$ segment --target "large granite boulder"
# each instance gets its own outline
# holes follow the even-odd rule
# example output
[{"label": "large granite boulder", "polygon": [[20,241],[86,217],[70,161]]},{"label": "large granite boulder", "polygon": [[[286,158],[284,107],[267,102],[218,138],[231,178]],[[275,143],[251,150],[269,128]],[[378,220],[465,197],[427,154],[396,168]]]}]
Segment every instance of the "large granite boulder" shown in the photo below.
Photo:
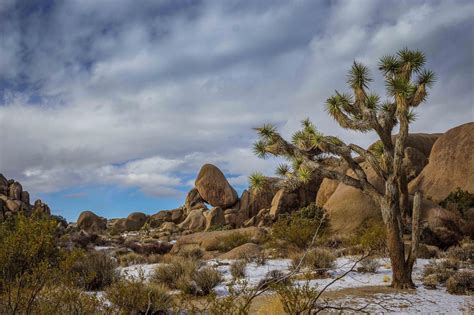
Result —
[{"label": "large granite boulder", "polygon": [[205,164],[201,169],[196,179],[195,184],[196,188],[203,200],[204,200],[209,204],[215,207],[229,208],[238,202],[238,197],[236,192],[228,182],[223,173],[215,166],[211,164]]},{"label": "large granite boulder", "polygon": [[51,214],[51,211],[48,205],[44,203],[39,199],[37,200],[36,200],[32,208],[32,213],[41,213],[49,215]]},{"label": "large granite boulder", "polygon": [[202,230],[206,227],[206,219],[203,214],[203,209],[199,210],[197,209],[191,211],[183,222],[178,225],[179,228],[185,230],[197,231]]},{"label": "large granite boulder", "polygon": [[148,218],[149,217],[145,214],[141,212],[134,212],[127,216],[127,217],[124,223],[126,231],[136,231],[141,229],[146,222]]},{"label": "large granite boulder", "polygon": [[81,212],[77,220],[77,227],[88,232],[100,232],[106,229],[107,225],[107,220],[104,218],[97,215],[91,211],[85,211]]},{"label": "large granite boulder", "polygon": [[473,193],[474,191],[474,123],[467,123],[449,130],[438,139],[434,144],[429,157],[429,163],[421,172],[416,179],[409,183],[409,187],[410,193],[419,190],[423,192],[424,197],[428,198],[437,203],[445,199],[451,191],[455,191],[458,187],[469,192]]}]

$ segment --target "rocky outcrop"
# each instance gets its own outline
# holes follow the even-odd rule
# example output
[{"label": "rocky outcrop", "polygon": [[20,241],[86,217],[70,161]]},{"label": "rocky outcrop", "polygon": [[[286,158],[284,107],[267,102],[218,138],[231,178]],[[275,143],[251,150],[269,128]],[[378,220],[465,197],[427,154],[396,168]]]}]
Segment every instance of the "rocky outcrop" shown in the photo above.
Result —
[{"label": "rocky outcrop", "polygon": [[79,216],[76,223],[78,228],[84,230],[88,232],[100,232],[105,230],[107,226],[107,221],[105,218],[97,216],[96,214],[91,211],[83,211]]},{"label": "rocky outcrop", "polygon": [[235,260],[244,258],[248,259],[249,258],[253,258],[259,256],[261,253],[261,249],[259,245],[252,243],[247,243],[233,249],[228,252],[221,255],[217,258],[224,260],[225,259],[231,260]]},{"label": "rocky outcrop", "polygon": [[197,231],[202,230],[206,227],[206,219],[203,214],[201,210],[192,210],[188,215],[184,221],[178,225],[179,228],[185,230]]},{"label": "rocky outcrop", "polygon": [[255,227],[250,227],[248,228],[242,228],[238,229],[221,231],[203,232],[195,233],[187,235],[181,236],[173,246],[172,253],[177,253],[184,249],[198,247],[206,251],[212,251],[217,249],[221,240],[226,238],[233,234],[244,234],[248,236],[253,242],[257,243],[264,238],[266,234],[265,230]]},{"label": "rocky outcrop", "polygon": [[474,191],[474,123],[468,123],[449,130],[436,141],[429,156],[429,163],[421,172],[416,179],[409,183],[409,187],[410,193],[418,190],[422,191],[425,198],[429,198],[435,202],[439,202],[445,199],[451,191],[455,191],[458,187],[469,192],[473,193]]},{"label": "rocky outcrop", "polygon": [[298,195],[292,192],[288,192],[281,188],[275,195],[272,201],[270,209],[270,215],[275,218],[280,214],[288,212],[292,209],[298,208],[299,204],[298,199]]},{"label": "rocky outcrop", "polygon": [[211,164],[205,164],[201,169],[195,181],[195,186],[201,197],[209,204],[215,207],[227,208],[232,206],[237,203],[238,199],[237,193],[230,185],[222,172],[215,166]]},{"label": "rocky outcrop", "polygon": [[8,180],[0,173],[0,222],[4,220],[8,217],[15,214],[20,213],[25,215],[29,215],[34,212],[43,213],[47,215],[51,214],[50,208],[40,200],[36,200],[33,206],[30,203],[30,194],[26,191],[25,191],[20,183],[12,179]]},{"label": "rocky outcrop", "polygon": [[224,226],[226,223],[224,212],[221,207],[215,207],[210,210],[204,213],[204,215],[206,219],[206,224],[205,231],[207,231],[213,228],[221,226]]},{"label": "rocky outcrop", "polygon": [[201,196],[196,188],[192,188],[188,193],[186,197],[185,204],[186,214],[187,214],[191,211],[197,209],[207,209],[204,199]]}]

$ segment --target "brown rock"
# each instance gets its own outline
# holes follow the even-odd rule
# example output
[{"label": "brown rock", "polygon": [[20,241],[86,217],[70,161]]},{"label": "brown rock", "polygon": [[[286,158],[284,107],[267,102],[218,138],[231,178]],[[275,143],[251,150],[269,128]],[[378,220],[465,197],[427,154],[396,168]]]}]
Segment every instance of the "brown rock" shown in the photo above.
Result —
[{"label": "brown rock", "polygon": [[83,211],[79,216],[79,217],[77,221],[77,225],[79,228],[84,230],[88,232],[92,231],[96,231],[97,232],[105,230],[107,225],[107,222],[105,218],[97,216],[96,214],[91,211]]},{"label": "brown rock", "polygon": [[204,199],[203,200],[201,196],[196,188],[192,188],[188,193],[186,197],[185,204],[186,213],[188,213],[193,210],[196,209],[207,209]]},{"label": "brown rock", "polygon": [[44,203],[39,199],[37,200],[36,200],[32,208],[32,212],[43,213],[49,215],[51,214],[51,211],[48,205]]},{"label": "brown rock", "polygon": [[241,259],[244,257],[249,258],[256,257],[261,253],[261,249],[259,245],[252,243],[247,243],[233,249],[228,252],[223,254],[218,257],[220,259],[227,259],[232,260]]},{"label": "brown rock", "polygon": [[[266,186],[259,190],[250,189],[248,199],[248,216],[249,218],[257,215],[260,210],[266,208],[270,208],[272,203],[273,198],[280,188],[277,186],[280,180],[279,178],[267,177],[266,180]],[[244,211],[244,203],[242,200],[241,205],[241,211]],[[244,195],[241,196],[244,198]]]},{"label": "brown rock", "polygon": [[161,225],[160,230],[165,231],[173,232],[177,230],[177,227],[175,223],[171,222],[166,222]]},{"label": "brown rock", "polygon": [[166,210],[162,210],[157,213],[152,215],[149,219],[150,226],[153,228],[158,227],[164,223],[165,222],[171,222],[172,220],[172,214],[170,211]]},{"label": "brown rock", "polygon": [[177,241],[173,247],[172,253],[177,253],[181,250],[187,248],[192,248],[199,247],[206,251],[210,251],[215,250],[218,246],[221,239],[235,233],[246,234],[252,239],[252,242],[256,242],[266,236],[266,232],[262,229],[255,227],[249,227],[247,228],[243,228],[231,230],[216,231],[208,232],[202,232],[185,235],[181,236]]},{"label": "brown rock", "polygon": [[318,191],[316,199],[316,205],[319,207],[323,207],[335,191],[338,185],[339,185],[339,181],[326,178],[323,180],[319,190]]},{"label": "brown rock", "polygon": [[204,215],[206,219],[206,226],[205,231],[207,231],[212,228],[220,226],[223,226],[225,223],[225,219],[223,210],[219,207],[215,207],[210,210],[204,213]]},{"label": "brown rock", "polygon": [[410,192],[421,190],[425,198],[428,198],[437,203],[445,199],[449,193],[459,188],[474,193],[474,154],[474,123],[468,123],[449,130],[436,141],[429,156],[429,163],[416,178],[409,185]]},{"label": "brown rock", "polygon": [[[337,187],[324,206],[327,211],[331,228],[335,233],[351,234],[357,230],[362,224],[368,220],[381,220],[381,214],[379,206],[367,195],[355,188],[340,183]],[[370,167],[366,163],[361,164],[367,175],[369,182],[373,184],[379,191],[384,191],[384,183]],[[350,176],[356,177],[351,170],[346,173]]]},{"label": "brown rock", "polygon": [[6,207],[9,211],[14,212],[18,212],[20,209],[21,205],[21,201],[17,200],[6,199]]},{"label": "brown rock", "polygon": [[280,214],[289,212],[299,207],[298,199],[298,195],[295,193],[291,193],[287,192],[283,189],[280,189],[276,194],[273,199],[271,205],[270,211],[270,215],[275,218]]},{"label": "brown rock", "polygon": [[170,210],[171,216],[171,222],[178,224],[182,222],[185,218],[185,212],[183,208],[178,208],[176,209]]},{"label": "brown rock", "polygon": [[21,197],[21,201],[27,204],[30,204],[30,196],[28,192],[26,191],[22,191]]},{"label": "brown rock", "polygon": [[209,204],[215,207],[227,208],[233,206],[238,200],[237,193],[230,185],[224,175],[216,166],[209,164],[205,164],[201,169],[197,177],[195,184],[197,190],[204,200]]},{"label": "brown rock", "polygon": [[0,195],[8,195],[8,180],[2,175],[4,174],[0,174]]},{"label": "brown rock", "polygon": [[125,225],[126,231],[137,231],[141,229],[149,217],[145,214],[140,212],[135,212],[133,213],[132,213],[127,217],[125,221]]},{"label": "brown rock", "polygon": [[201,210],[197,210],[197,209],[191,211],[183,222],[178,225],[179,228],[187,230],[191,230],[196,231],[204,229],[206,226],[206,219],[202,213],[203,209]]},{"label": "brown rock", "polygon": [[21,200],[22,191],[22,187],[20,183],[18,182],[14,182],[9,186],[8,197],[13,200]]}]

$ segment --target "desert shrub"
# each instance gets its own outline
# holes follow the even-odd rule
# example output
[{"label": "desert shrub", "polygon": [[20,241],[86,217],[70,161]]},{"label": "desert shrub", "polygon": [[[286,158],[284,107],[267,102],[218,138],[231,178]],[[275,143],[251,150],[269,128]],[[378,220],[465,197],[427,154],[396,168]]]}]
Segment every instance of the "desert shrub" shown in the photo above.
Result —
[{"label": "desert shrub", "polygon": [[118,261],[120,265],[125,267],[128,266],[136,264],[143,264],[147,262],[147,260],[145,256],[138,254],[134,252],[130,252],[125,254],[118,257]]},{"label": "desert shrub", "polygon": [[439,251],[436,247],[432,246],[428,246],[424,244],[419,244],[417,252],[417,258],[427,259],[436,258],[439,256]]},{"label": "desert shrub", "polygon": [[474,243],[473,241],[469,239],[465,239],[457,246],[450,247],[447,252],[446,255],[448,259],[457,260],[470,264],[474,263]]},{"label": "desert shrub", "polygon": [[249,234],[246,233],[236,232],[223,236],[217,244],[215,249],[221,252],[226,252],[244,244],[251,242],[251,238]]},{"label": "desert shrub", "polygon": [[456,273],[449,278],[446,282],[447,291],[452,294],[470,294],[474,292],[474,271],[470,270],[464,270]]},{"label": "desert shrub", "polygon": [[326,272],[328,268],[329,269],[335,267],[335,263],[336,257],[330,250],[317,248],[307,252],[306,256],[303,257],[304,253],[293,253],[290,257],[292,261],[292,268],[296,269],[302,258],[303,260],[301,266],[307,268],[312,271],[314,271],[321,274]]},{"label": "desert shrub", "polygon": [[356,244],[360,244],[363,249],[366,250],[377,251],[381,251],[385,250],[386,246],[386,230],[382,223],[373,222],[369,220],[370,222],[366,223],[358,232],[358,236],[355,239]]},{"label": "desert shrub", "polygon": [[[425,267],[423,275],[423,279],[424,279],[432,275],[436,276],[439,284],[444,284],[451,276],[455,274],[459,267],[459,262],[455,260],[450,259],[437,262],[431,262]],[[433,280],[427,279],[431,281]]]},{"label": "desert shrub", "polygon": [[266,264],[267,258],[266,254],[263,252],[261,252],[259,253],[253,257],[252,261],[256,263],[257,265],[262,266]]},{"label": "desert shrub", "polygon": [[357,269],[358,272],[367,273],[376,273],[379,267],[380,269],[380,264],[378,260],[374,258],[367,258],[363,260],[362,260],[358,268]]},{"label": "desert shrub", "polygon": [[438,277],[437,274],[430,274],[424,277],[423,276],[422,282],[425,288],[430,289],[436,289],[437,286],[440,282]]},{"label": "desert shrub", "polygon": [[78,275],[77,284],[81,287],[87,290],[100,290],[109,285],[117,279],[118,275],[116,269],[117,265],[115,261],[107,255],[101,252],[94,251],[94,252],[87,253],[78,259],[72,267],[72,272]]},{"label": "desert shrub", "polygon": [[106,289],[105,294],[106,298],[113,306],[117,310],[113,313],[128,314],[154,314],[167,312],[172,306],[173,299],[166,291],[165,287],[155,284],[149,284],[144,281],[143,276],[135,279],[122,279],[116,282]]},{"label": "desert shrub", "polygon": [[214,268],[210,267],[204,267],[194,272],[191,276],[192,279],[195,283],[198,290],[196,291],[200,295],[206,295],[210,294],[217,285],[222,281],[222,277],[218,270]]},{"label": "desert shrub", "polygon": [[462,190],[461,188],[457,188],[457,189],[449,194],[440,204],[443,207],[449,210],[458,210],[463,217],[465,215],[465,211],[469,209],[474,207],[474,194],[467,191]]},{"label": "desert shrub", "polygon": [[235,279],[244,278],[245,276],[245,270],[247,263],[245,260],[237,260],[233,262],[232,262],[230,266],[230,272],[233,278]]},{"label": "desert shrub", "polygon": [[312,314],[311,311],[315,310],[317,306],[316,305],[317,300],[319,299],[320,293],[317,287],[311,286],[307,280],[304,284],[300,285],[284,285],[276,286],[275,290],[278,296],[283,309],[286,314]]},{"label": "desert shrub", "polygon": [[311,241],[321,223],[320,233],[323,234],[326,226],[325,222],[322,222],[324,216],[325,210],[316,206],[314,203],[289,215],[287,214],[279,216],[279,217],[272,227],[272,237],[276,240],[275,244],[278,244],[278,240],[283,244],[279,245],[285,247],[292,246],[301,249],[306,248]]},{"label": "desert shrub", "polygon": [[154,271],[151,277],[151,281],[165,286],[171,289],[177,289],[176,284],[178,280],[183,277],[190,276],[197,268],[196,262],[187,260],[179,259],[173,259],[168,263],[159,265]]},{"label": "desert shrub", "polygon": [[26,313],[31,312],[37,300],[39,292],[45,287],[56,280],[61,274],[59,270],[62,257],[61,252],[56,245],[56,222],[38,213],[28,217],[21,215],[13,216],[0,224],[0,313],[20,313]]},{"label": "desert shrub", "polygon": [[35,309],[35,314],[48,314],[52,315],[73,314],[79,315],[98,314],[107,314],[108,312],[107,306],[102,299],[93,294],[89,294],[82,290],[72,286],[64,285],[57,285],[59,286],[48,287],[41,291]]},{"label": "desert shrub", "polygon": [[141,254],[149,255],[150,254],[158,254],[162,255],[170,252],[172,247],[172,245],[167,242],[157,241],[156,241],[152,243],[145,243],[141,244],[136,242],[130,241],[131,242],[126,242],[125,245],[126,246],[135,252]]},{"label": "desert shrub", "polygon": [[291,280],[286,274],[279,270],[272,270],[268,272],[267,273],[263,279],[258,282],[257,288],[261,290],[266,288],[270,286],[272,287],[278,285],[284,285],[282,286],[290,285],[292,284]]},{"label": "desert shrub", "polygon": [[185,258],[194,260],[198,260],[202,258],[204,254],[203,250],[201,248],[197,247],[192,247],[194,248],[185,248],[179,251],[178,255]]}]

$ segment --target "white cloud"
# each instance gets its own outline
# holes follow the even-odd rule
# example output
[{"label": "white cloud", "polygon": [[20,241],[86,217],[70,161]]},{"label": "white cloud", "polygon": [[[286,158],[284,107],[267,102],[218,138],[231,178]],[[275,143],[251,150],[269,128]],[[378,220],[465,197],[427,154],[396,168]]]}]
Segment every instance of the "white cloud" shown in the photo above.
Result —
[{"label": "white cloud", "polygon": [[[323,132],[339,135],[347,140],[367,145],[375,138],[341,130],[323,111],[324,100],[336,89],[343,89],[346,72],[354,58],[367,62],[375,74],[377,59],[382,55],[406,46],[424,49],[440,79],[413,130],[436,132],[473,119],[466,114],[472,105],[471,74],[466,69],[472,69],[472,35],[464,30],[472,26],[474,7],[470,2],[423,2],[337,1],[326,7],[314,1],[297,1],[271,5],[254,3],[211,2],[186,8],[167,7],[152,1],[139,7],[128,1],[112,1],[63,2],[46,15],[35,14],[24,21],[14,17],[0,22],[0,96],[3,87],[4,105],[0,107],[0,170],[8,176],[23,181],[30,191],[51,192],[77,185],[105,184],[139,188],[150,195],[175,195],[179,189],[191,185],[202,163],[214,163],[227,173],[233,185],[245,185],[249,174],[258,170],[272,176],[277,160],[260,160],[250,151],[255,134],[251,128],[266,122],[275,122],[286,137],[296,129],[301,119],[310,116]],[[22,84],[22,75],[28,77],[25,87],[4,87],[2,82]],[[41,96],[41,105],[28,104],[30,96]],[[375,89],[383,93],[383,85],[376,75]],[[19,53],[23,44],[27,46],[27,55]],[[452,46],[448,43],[458,37],[458,45]],[[23,33],[16,27],[21,21]]]}]

